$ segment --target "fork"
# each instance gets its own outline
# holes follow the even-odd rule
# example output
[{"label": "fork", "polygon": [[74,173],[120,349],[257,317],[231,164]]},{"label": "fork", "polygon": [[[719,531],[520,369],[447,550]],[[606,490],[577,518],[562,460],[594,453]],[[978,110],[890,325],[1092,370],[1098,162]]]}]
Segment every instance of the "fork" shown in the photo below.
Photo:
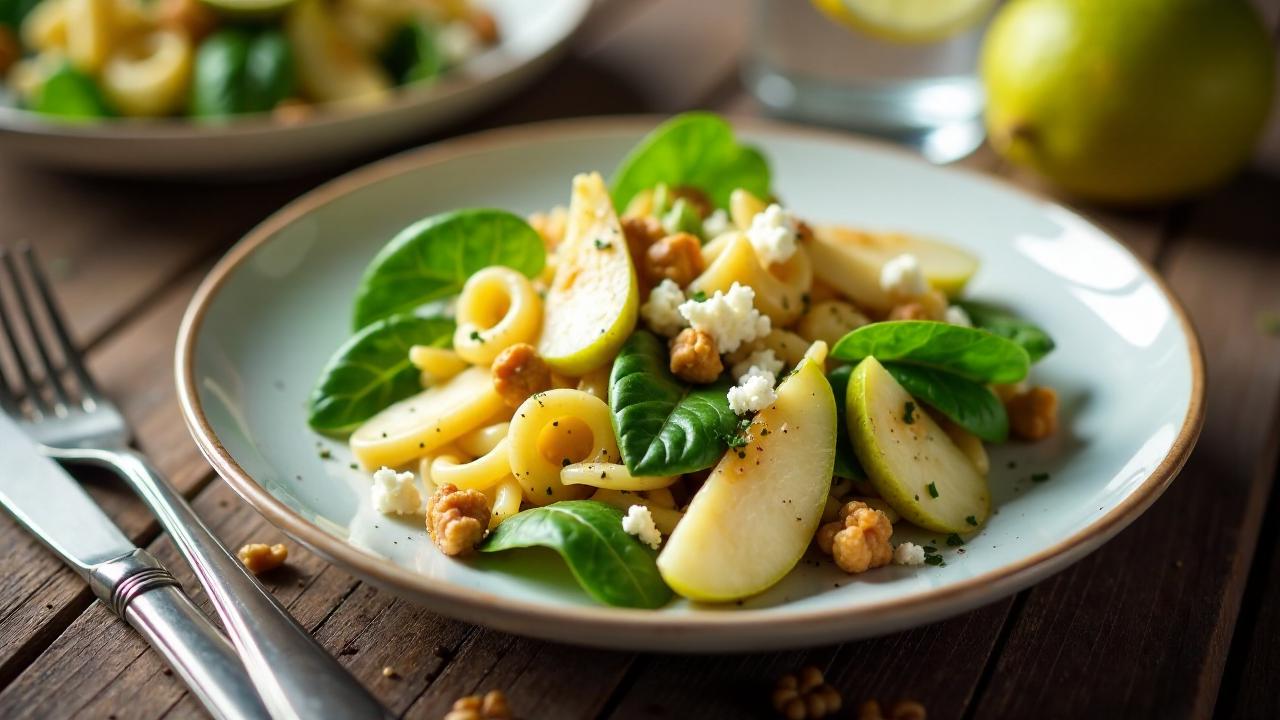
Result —
[{"label": "fork", "polygon": [[[46,280],[29,245],[24,244],[16,251],[28,281],[24,282],[14,255],[0,248],[0,259],[40,365],[22,351],[0,295],[0,323],[16,358],[18,378],[25,389],[26,403],[6,387],[0,390],[0,404],[49,455],[63,463],[83,463],[109,468],[127,480],[168,532],[206,590],[270,716],[282,720],[307,720],[320,717],[369,718],[394,717],[299,625],[281,605],[213,535],[182,496],[142,454],[131,447],[132,431],[113,402],[99,391],[70,338]],[[44,317],[45,332],[41,332],[37,312]],[[55,348],[63,370],[54,363]]]}]

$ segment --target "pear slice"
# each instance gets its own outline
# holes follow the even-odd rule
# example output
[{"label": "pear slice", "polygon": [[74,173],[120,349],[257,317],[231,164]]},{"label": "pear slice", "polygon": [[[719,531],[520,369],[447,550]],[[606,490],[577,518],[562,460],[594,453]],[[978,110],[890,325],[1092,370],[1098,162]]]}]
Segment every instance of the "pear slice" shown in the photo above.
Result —
[{"label": "pear slice", "polygon": [[910,254],[916,257],[926,278],[932,287],[952,296],[958,295],[979,267],[979,260],[966,250],[942,242],[904,233],[874,233],[838,226],[822,226],[815,229],[813,242],[808,245],[815,275],[861,306],[880,312],[889,311],[894,303],[880,285],[881,270],[885,263],[901,254]]},{"label": "pear slice", "polygon": [[979,473],[974,463],[876,359],[866,357],[853,371],[847,388],[846,409],[850,436],[854,450],[876,491],[906,520],[925,529],[946,533],[969,533],[984,523],[990,513],[990,493],[986,478]]},{"label": "pear slice", "polygon": [[700,488],[657,559],[659,570],[668,584],[681,595],[699,601],[729,601],[755,594],[775,584],[794,567],[811,541],[819,523],[831,483],[835,454],[836,412],[833,393],[823,374],[821,359],[807,358],[780,386],[776,403],[757,414],[748,430],[749,442],[743,447],[729,451]]},{"label": "pear slice", "polygon": [[543,325],[537,352],[555,371],[566,376],[579,377],[604,365],[612,359],[635,327],[639,302],[637,282],[629,250],[605,182],[598,173],[578,175],[574,178],[566,235],[559,248],[559,260],[553,281],[544,303]]},{"label": "pear slice", "polygon": [[367,470],[375,470],[381,467],[399,467],[430,453],[497,416],[507,406],[494,389],[488,368],[471,367],[445,382],[389,406],[367,421],[350,436],[349,445],[357,461]]},{"label": "pear slice", "polygon": [[297,0],[284,15],[284,31],[294,55],[297,76],[302,90],[313,100],[325,102],[345,102],[367,107],[383,103],[392,90],[391,78],[373,59],[359,49],[336,23],[322,0]]}]

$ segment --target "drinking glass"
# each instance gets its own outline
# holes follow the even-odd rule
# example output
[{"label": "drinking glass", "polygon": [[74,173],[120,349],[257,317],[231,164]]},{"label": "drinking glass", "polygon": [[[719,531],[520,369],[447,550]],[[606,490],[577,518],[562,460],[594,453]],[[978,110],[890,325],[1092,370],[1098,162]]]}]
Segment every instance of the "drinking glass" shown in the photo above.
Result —
[{"label": "drinking glass", "polygon": [[990,12],[970,27],[934,42],[902,42],[881,39],[848,27],[823,14],[806,0],[757,0],[751,54],[744,68],[744,83],[771,114],[880,135],[915,147],[929,160],[943,164],[968,155],[982,143],[984,135],[981,119],[985,96],[975,72],[981,39],[990,18]]}]

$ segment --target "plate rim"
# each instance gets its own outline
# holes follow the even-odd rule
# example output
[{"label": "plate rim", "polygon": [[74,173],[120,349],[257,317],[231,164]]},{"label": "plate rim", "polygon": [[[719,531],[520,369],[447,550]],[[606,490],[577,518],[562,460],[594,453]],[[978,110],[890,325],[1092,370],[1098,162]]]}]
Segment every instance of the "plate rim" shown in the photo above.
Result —
[{"label": "plate rim", "polygon": [[[1186,340],[1192,378],[1188,410],[1168,452],[1144,482],[1105,514],[1046,549],[1014,562],[955,583],[850,609],[838,607],[780,614],[776,609],[735,609],[678,617],[650,610],[604,607],[552,606],[508,598],[456,584],[441,584],[331,534],[287,506],[245,471],[222,445],[202,409],[195,370],[195,351],[205,314],[230,276],[278,231],[323,205],[390,177],[479,151],[506,148],[565,136],[624,131],[643,133],[670,116],[666,115],[629,115],[552,120],[490,129],[407,150],[340,175],[298,197],[267,217],[234,244],[201,281],[183,314],[174,354],[177,395],[184,421],[202,454],[233,490],[267,520],[332,563],[448,615],[522,633],[563,640],[554,630],[570,622],[582,630],[576,641],[606,647],[666,647],[638,638],[637,631],[670,641],[672,635],[693,633],[680,642],[695,647],[700,638],[736,636],[720,645],[743,649],[796,646],[786,639],[788,629],[799,639],[821,636],[829,642],[869,634],[856,628],[874,618],[887,630],[914,624],[911,618],[940,619],[995,600],[1067,567],[1129,525],[1158,499],[1183,467],[1199,436],[1205,418],[1205,366],[1200,339],[1182,303],[1157,270],[1105,230],[1073,210],[997,176],[964,167],[942,166],[975,182],[994,185],[1040,205],[1048,205],[1098,229],[1152,279],[1177,318]],[[729,114],[725,116],[735,128],[766,134],[822,141],[882,153],[889,153],[929,166],[925,160],[898,146],[837,131]],[[624,642],[595,636],[592,631],[633,635]],[[530,627],[530,620],[557,624]]]}]

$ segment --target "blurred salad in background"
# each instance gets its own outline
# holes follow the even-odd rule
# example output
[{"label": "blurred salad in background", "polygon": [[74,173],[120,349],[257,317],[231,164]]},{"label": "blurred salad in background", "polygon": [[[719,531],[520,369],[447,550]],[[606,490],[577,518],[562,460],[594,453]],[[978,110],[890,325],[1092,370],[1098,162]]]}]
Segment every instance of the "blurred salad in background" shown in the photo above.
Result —
[{"label": "blurred salad in background", "polygon": [[246,113],[270,113],[285,123],[305,118],[317,104],[334,102],[367,107],[388,100],[399,86],[428,83],[497,42],[499,31],[491,14],[467,0],[0,0],[0,67],[9,104],[51,116],[80,120],[119,116],[142,117],[189,116],[199,121],[220,122]]}]

